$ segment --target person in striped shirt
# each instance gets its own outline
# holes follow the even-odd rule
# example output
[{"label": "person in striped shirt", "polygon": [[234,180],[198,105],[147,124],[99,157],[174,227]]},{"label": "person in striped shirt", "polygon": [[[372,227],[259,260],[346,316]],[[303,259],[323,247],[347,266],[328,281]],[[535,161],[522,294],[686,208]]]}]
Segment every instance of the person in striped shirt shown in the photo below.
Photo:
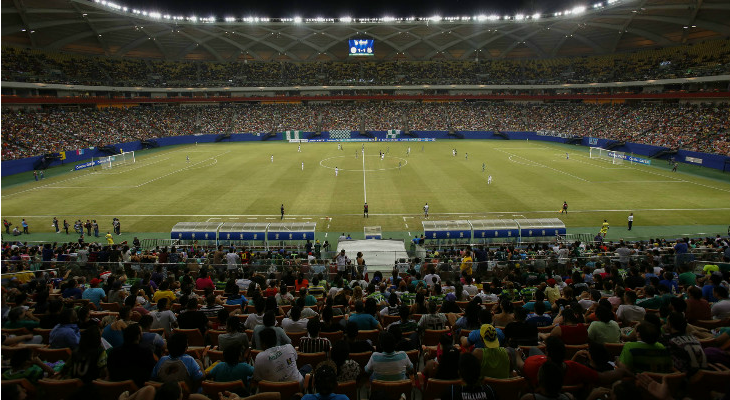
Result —
[{"label": "person in striped shirt", "polygon": [[308,321],[307,326],[308,336],[300,338],[299,352],[304,353],[310,353],[329,352],[331,348],[331,344],[329,339],[320,337],[319,336],[321,325],[319,318],[313,318]]}]

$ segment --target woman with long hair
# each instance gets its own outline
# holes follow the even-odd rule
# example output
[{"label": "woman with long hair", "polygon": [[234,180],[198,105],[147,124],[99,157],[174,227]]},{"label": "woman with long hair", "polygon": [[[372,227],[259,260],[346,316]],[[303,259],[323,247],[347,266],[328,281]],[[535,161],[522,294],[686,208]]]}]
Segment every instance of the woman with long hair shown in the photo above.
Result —
[{"label": "woman with long hair", "polygon": [[101,333],[99,329],[95,327],[90,327],[81,333],[78,347],[73,352],[70,358],[63,368],[62,373],[67,379],[79,378],[86,384],[91,384],[94,379],[108,379],[107,358],[107,354],[101,342]]}]

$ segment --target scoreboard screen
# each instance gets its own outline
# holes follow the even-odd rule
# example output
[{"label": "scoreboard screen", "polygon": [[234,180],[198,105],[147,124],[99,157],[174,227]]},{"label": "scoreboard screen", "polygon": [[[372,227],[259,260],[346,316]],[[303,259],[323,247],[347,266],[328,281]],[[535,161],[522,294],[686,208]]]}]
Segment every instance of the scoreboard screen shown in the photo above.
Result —
[{"label": "scoreboard screen", "polygon": [[373,49],[374,41],[373,39],[349,39],[349,56],[370,56],[374,55]]}]

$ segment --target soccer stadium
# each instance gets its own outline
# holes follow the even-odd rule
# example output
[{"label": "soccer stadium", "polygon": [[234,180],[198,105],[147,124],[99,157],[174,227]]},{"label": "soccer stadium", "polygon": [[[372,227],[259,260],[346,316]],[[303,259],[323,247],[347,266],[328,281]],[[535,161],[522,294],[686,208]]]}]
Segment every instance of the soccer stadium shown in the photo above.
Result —
[{"label": "soccer stadium", "polygon": [[328,6],[328,2],[282,3],[70,0],[2,0],[0,213],[2,217],[2,399],[207,400],[419,400],[722,399],[730,394],[730,6],[728,0],[662,0],[425,2],[415,6],[407,2]]}]

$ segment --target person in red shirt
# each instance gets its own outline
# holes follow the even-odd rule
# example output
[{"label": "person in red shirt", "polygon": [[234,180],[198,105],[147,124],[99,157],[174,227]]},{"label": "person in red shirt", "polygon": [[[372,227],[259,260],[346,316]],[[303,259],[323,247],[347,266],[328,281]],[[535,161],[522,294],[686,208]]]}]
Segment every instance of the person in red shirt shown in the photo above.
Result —
[{"label": "person in red shirt", "polygon": [[[550,337],[545,341],[546,347],[547,355],[536,354],[529,357],[525,360],[522,371],[522,375],[526,377],[534,387],[538,387],[538,373],[540,368],[545,362],[549,360],[561,366],[565,372],[565,378],[564,385],[577,385],[581,384],[588,385],[609,385],[618,380],[626,376],[634,376],[631,372],[625,368],[617,368],[610,371],[598,372],[580,363],[570,360],[564,360],[565,356],[565,346],[562,340],[557,337]],[[541,353],[537,348],[532,348],[530,354]]]},{"label": "person in red shirt", "polygon": [[702,297],[702,290],[695,286],[692,286],[687,289],[688,297],[686,301],[687,305],[685,315],[688,323],[692,324],[699,320],[708,320],[712,319],[710,303]]},{"label": "person in red shirt", "polygon": [[208,271],[206,270],[201,270],[201,274],[200,276],[196,281],[196,289],[199,290],[204,290],[204,289],[209,287],[213,290],[215,290],[215,285],[211,278],[208,275]]}]

